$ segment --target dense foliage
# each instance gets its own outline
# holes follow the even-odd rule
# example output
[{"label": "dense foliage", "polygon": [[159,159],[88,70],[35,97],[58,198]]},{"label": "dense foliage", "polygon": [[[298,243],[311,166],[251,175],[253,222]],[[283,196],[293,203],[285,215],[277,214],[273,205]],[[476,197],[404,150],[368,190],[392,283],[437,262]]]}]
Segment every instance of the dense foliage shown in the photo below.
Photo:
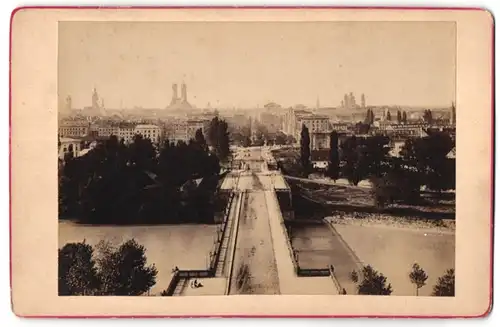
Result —
[{"label": "dense foliage", "polygon": [[339,178],[340,171],[339,170],[339,162],[340,162],[338,142],[338,135],[336,131],[332,131],[330,134],[330,146],[329,157],[328,168],[326,173],[328,177],[329,177],[335,181]]},{"label": "dense foliage", "polygon": [[454,296],[455,294],[455,271],[454,269],[450,269],[446,271],[446,272],[443,276],[438,278],[438,280],[437,284],[433,287],[433,291],[432,295],[435,296]]},{"label": "dense foliage", "polygon": [[308,128],[304,125],[302,125],[302,128],[300,136],[300,162],[302,167],[303,173],[307,175],[311,168],[311,158],[310,141],[310,137]]},{"label": "dense foliage", "polygon": [[[363,295],[391,295],[392,291],[391,283],[387,284],[387,279],[385,276],[374,269],[369,265],[363,267],[361,274],[362,275],[358,285],[357,286],[358,290],[358,294]],[[353,276],[350,278],[354,280]]]},{"label": "dense foliage", "polygon": [[207,140],[208,144],[212,146],[215,150],[215,152],[220,161],[224,161],[228,159],[230,152],[229,146],[230,142],[228,127],[227,121],[223,120],[216,116],[211,121],[208,130],[207,136]]},{"label": "dense foliage", "polygon": [[68,243],[59,250],[58,264],[59,268],[58,275],[58,295],[110,295],[135,296],[143,294],[149,291],[151,287],[155,285],[158,272],[154,265],[148,265],[144,247],[132,239],[116,247],[109,243],[101,242],[95,249],[84,241],[80,243]]},{"label": "dense foliage", "polygon": [[188,143],[180,142],[173,144],[167,141],[157,150],[150,140],[137,135],[130,145],[126,145],[114,136],[104,142],[100,143],[85,156],[79,157],[68,156],[60,172],[59,191],[59,217],[77,218],[84,223],[120,224],[137,223],[163,223],[187,221],[202,222],[213,222],[213,199],[220,169],[218,158],[209,152],[205,141],[197,132],[197,140]]}]

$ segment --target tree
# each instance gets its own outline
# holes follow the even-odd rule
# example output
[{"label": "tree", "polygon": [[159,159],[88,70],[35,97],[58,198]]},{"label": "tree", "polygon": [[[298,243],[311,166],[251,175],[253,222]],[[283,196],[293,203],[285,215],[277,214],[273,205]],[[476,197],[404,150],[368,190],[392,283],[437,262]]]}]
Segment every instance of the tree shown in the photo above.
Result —
[{"label": "tree", "polygon": [[145,253],[146,250],[144,246],[140,245],[133,239],[125,242],[115,249],[111,246],[107,246],[98,261],[99,268],[99,276],[102,282],[102,291],[103,295],[123,295],[136,296],[146,293],[150,288],[156,284],[156,277],[158,272],[154,264],[147,267],[147,259]]},{"label": "tree", "polygon": [[435,296],[455,296],[455,270],[453,269],[448,269],[445,274],[441,277],[438,278],[438,280],[437,284],[433,287],[433,291],[432,295]]},{"label": "tree", "polygon": [[362,272],[362,279],[358,286],[358,294],[363,295],[391,295],[392,291],[392,287],[390,283],[386,284],[388,279],[382,274],[373,269],[371,266],[368,265],[363,267]]},{"label": "tree", "polygon": [[343,141],[340,147],[341,151],[341,159],[344,163],[342,170],[343,176],[349,180],[353,185],[357,185],[362,180],[371,176],[379,176],[386,170],[389,148],[389,139],[385,136],[377,135],[370,137],[364,138],[353,136]]},{"label": "tree", "polygon": [[355,124],[355,133],[358,134],[368,134],[370,130],[370,124],[367,124],[359,122]]},{"label": "tree", "polygon": [[433,122],[433,118],[432,111],[429,109],[424,111],[423,120],[428,124],[432,124]]},{"label": "tree", "polygon": [[416,289],[416,296],[418,296],[418,293],[419,289],[425,285],[428,278],[428,276],[424,270],[420,267],[418,263],[414,263],[412,267],[412,270],[409,275],[410,281],[415,285]]},{"label": "tree", "polygon": [[430,189],[438,191],[455,188],[455,159],[446,158],[455,145],[450,135],[444,132],[434,132],[427,136],[422,138],[412,139],[408,139],[403,146],[400,153],[406,164],[421,175],[422,185],[426,185]]},{"label": "tree", "polygon": [[340,158],[339,157],[338,140],[338,136],[336,131],[332,131],[330,134],[330,148],[328,168],[327,173],[328,177],[332,178],[335,182],[339,177],[339,162]]},{"label": "tree", "polygon": [[225,120],[221,120],[219,125],[218,128],[218,143],[217,152],[219,159],[223,161],[227,159],[230,153],[230,142],[228,130],[228,125]]},{"label": "tree", "polygon": [[310,147],[310,141],[309,130],[303,123],[301,132],[300,149],[300,160],[303,171],[306,174],[308,174],[311,165],[310,158],[311,154]]},{"label": "tree", "polygon": [[208,144],[215,148],[215,151],[218,157],[221,161],[226,160],[230,152],[229,149],[230,142],[228,129],[228,125],[225,121],[220,119],[216,116],[210,122],[207,134],[207,140]]},{"label": "tree", "polygon": [[350,274],[350,278],[353,283],[357,284],[359,282],[359,278],[358,274],[354,269]]},{"label": "tree", "polygon": [[275,144],[278,145],[285,145],[287,141],[287,137],[283,132],[279,131],[280,132],[276,133],[275,140]]},{"label": "tree", "polygon": [[407,123],[407,115],[406,111],[403,111],[402,116],[402,123],[405,124]]},{"label": "tree", "polygon": [[97,270],[95,266],[95,262],[92,257],[93,255],[93,247],[83,241],[82,243],[68,243],[58,251],[58,291],[59,295],[93,295],[98,289],[100,285],[97,275]]},{"label": "tree", "polygon": [[[135,135],[131,144],[129,148],[129,156],[130,164],[136,167],[141,170],[153,170],[156,160],[156,151],[150,139],[149,138],[145,138],[140,134]],[[119,145],[118,139],[112,135],[108,141],[108,145],[107,150],[115,153]]]},{"label": "tree", "polygon": [[85,243],[69,243],[59,250],[59,295],[141,295],[148,291],[156,282],[157,271],[154,265],[146,266],[145,248],[132,239],[121,244],[118,248],[114,248],[109,242],[102,241],[96,246],[97,250],[95,254],[93,247]]},{"label": "tree", "polygon": [[420,195],[420,181],[418,175],[414,172],[403,169],[399,167],[393,167],[392,170],[379,177],[375,176],[371,177],[372,188],[371,190],[375,206],[380,209],[390,204],[401,202],[408,204],[416,203]]},{"label": "tree", "polygon": [[196,130],[195,135],[195,141],[204,151],[208,151],[208,146],[204,136],[201,128],[200,128]]},{"label": "tree", "polygon": [[402,123],[402,114],[400,110],[398,110],[397,113],[397,123],[400,124]]},{"label": "tree", "polygon": [[257,130],[253,144],[256,146],[261,146],[265,145],[265,142],[264,135],[261,131]]},{"label": "tree", "polygon": [[367,111],[364,122],[365,124],[369,124],[373,123],[371,121],[372,116],[371,118],[371,109],[367,109]]},{"label": "tree", "polygon": [[298,141],[291,135],[287,135],[286,138],[286,144],[289,145],[295,144]]},{"label": "tree", "polygon": [[368,125],[372,125],[374,122],[375,118],[373,110],[370,108],[366,110],[368,111],[367,112],[365,117],[364,124]]}]

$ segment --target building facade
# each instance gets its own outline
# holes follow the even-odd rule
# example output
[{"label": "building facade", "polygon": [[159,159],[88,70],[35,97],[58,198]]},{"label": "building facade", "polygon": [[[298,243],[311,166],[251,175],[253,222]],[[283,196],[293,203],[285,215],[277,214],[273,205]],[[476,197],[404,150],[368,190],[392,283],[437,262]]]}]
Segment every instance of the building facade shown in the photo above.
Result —
[{"label": "building facade", "polygon": [[82,140],[65,137],[60,137],[59,140],[60,143],[58,151],[58,155],[59,159],[63,160],[66,154],[72,151],[74,156],[75,157],[79,156],[80,151],[82,150],[81,145],[81,141]]},{"label": "building facade", "polygon": [[300,134],[302,129],[302,125],[304,125],[308,128],[310,137],[310,146],[311,150],[315,150],[324,149],[329,147],[329,135],[331,131],[330,125],[329,118],[325,116],[313,114],[305,115],[297,118],[297,122],[295,138],[299,141],[300,139]]},{"label": "building facade", "polygon": [[125,144],[128,144],[132,142],[135,134],[135,124],[125,123],[123,123],[119,125],[118,132],[118,139],[121,140],[123,139]]},{"label": "building facade", "polygon": [[76,121],[70,120],[72,121],[65,121],[59,122],[58,132],[61,138],[62,137],[80,137],[87,136],[89,133],[90,127],[90,123],[86,121]]},{"label": "building facade", "polygon": [[155,143],[159,143],[161,140],[161,129],[160,127],[156,125],[145,124],[142,124],[135,126],[134,132],[138,135],[142,135],[143,137],[148,139],[152,141],[151,142]]}]

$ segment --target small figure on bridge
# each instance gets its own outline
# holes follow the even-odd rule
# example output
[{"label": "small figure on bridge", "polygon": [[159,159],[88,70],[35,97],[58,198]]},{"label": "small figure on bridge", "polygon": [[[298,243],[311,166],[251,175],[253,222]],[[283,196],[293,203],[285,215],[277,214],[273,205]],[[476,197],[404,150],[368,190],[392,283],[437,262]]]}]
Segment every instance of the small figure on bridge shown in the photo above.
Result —
[{"label": "small figure on bridge", "polygon": [[342,295],[346,295],[347,293],[345,288],[343,288],[342,291]]},{"label": "small figure on bridge", "polygon": [[191,287],[193,288],[197,288],[202,287],[204,286],[196,280],[198,279],[196,279],[191,283]]}]

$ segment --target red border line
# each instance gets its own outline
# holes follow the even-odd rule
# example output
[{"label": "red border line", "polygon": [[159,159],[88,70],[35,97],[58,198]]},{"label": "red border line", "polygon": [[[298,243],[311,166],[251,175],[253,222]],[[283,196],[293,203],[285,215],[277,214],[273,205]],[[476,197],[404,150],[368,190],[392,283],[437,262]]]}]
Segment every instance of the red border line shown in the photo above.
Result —
[{"label": "red border line", "polygon": [[[451,10],[488,11],[493,18],[493,14],[488,9],[477,7],[412,7],[408,6],[392,7],[376,6],[370,7],[358,6],[25,6],[16,8],[11,12],[10,22],[9,45],[9,237],[10,249],[9,254],[11,298],[11,306],[13,310],[12,293],[12,27],[14,15],[19,11],[33,9],[75,9],[124,10],[131,9],[135,10],[168,9],[223,9],[268,10],[301,10],[306,9],[310,10],[321,9],[350,10],[354,9],[381,10],[430,10],[434,11]],[[17,315],[24,318],[65,318],[69,319],[88,318],[92,319],[107,318],[231,318],[417,318],[424,319],[447,318],[476,318],[485,317],[490,313],[493,303],[493,246],[494,232],[493,228],[494,218],[494,209],[495,145],[495,49],[495,32],[494,19],[492,21],[492,48],[491,99],[492,103],[491,112],[491,148],[492,152],[491,165],[491,180],[490,207],[491,211],[490,224],[490,240],[491,244],[490,255],[490,291],[489,304],[484,314],[465,316],[467,315],[440,315],[428,316],[406,315],[216,315],[99,315],[80,316],[74,315],[61,316],[53,315]]]}]

